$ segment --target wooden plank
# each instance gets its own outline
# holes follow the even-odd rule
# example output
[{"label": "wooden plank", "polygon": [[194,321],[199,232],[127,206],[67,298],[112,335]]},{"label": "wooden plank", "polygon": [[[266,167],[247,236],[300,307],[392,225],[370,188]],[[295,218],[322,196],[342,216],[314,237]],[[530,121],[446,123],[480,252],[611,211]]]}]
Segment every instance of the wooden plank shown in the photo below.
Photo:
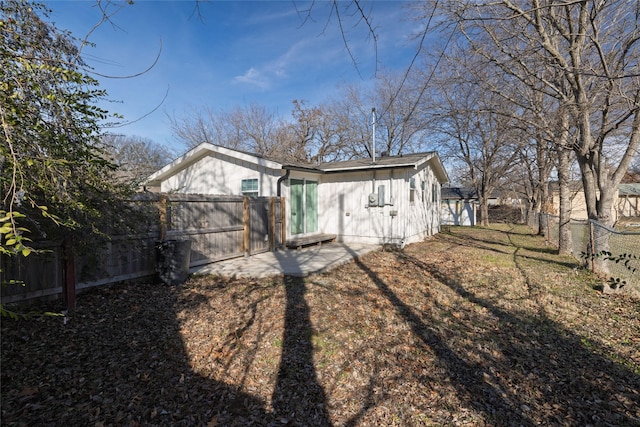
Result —
[{"label": "wooden plank", "polygon": [[287,241],[285,245],[289,248],[295,248],[299,249],[304,246],[315,244],[320,244],[324,242],[333,242],[336,238],[336,234],[316,234],[314,235],[306,236],[293,239]]},{"label": "wooden plank", "polygon": [[140,270],[134,273],[124,274],[116,276],[112,276],[98,280],[94,281],[85,282],[81,282],[77,283],[76,288],[77,290],[81,290],[89,288],[108,284],[118,282],[143,278],[152,276],[156,273],[155,268],[148,270]]},{"label": "wooden plank", "polygon": [[0,286],[2,302],[12,302],[30,298],[50,294],[50,289],[59,289],[58,293],[62,292],[64,281],[64,259],[62,245],[58,242],[35,242],[30,245],[39,252],[33,252],[28,257],[16,256],[0,256],[0,282],[8,283],[12,280],[21,281],[24,285],[17,283]]},{"label": "wooden plank", "polygon": [[275,243],[276,221],[276,207],[275,198],[271,197],[269,203],[269,230],[268,234],[269,238],[269,250],[271,251],[275,250]]},{"label": "wooden plank", "polygon": [[280,199],[281,208],[280,206],[281,218],[281,242],[286,242],[286,202],[284,198]]},{"label": "wooden plank", "polygon": [[268,239],[269,231],[269,215],[268,211],[269,201],[268,199],[262,199],[250,198],[250,218],[249,222],[250,226],[250,254],[253,255],[259,253],[265,252],[269,250],[269,243]]},{"label": "wooden plank", "polygon": [[159,203],[159,220],[160,234],[159,236],[160,240],[164,240],[166,238],[167,230],[167,199],[166,195],[161,195]]},{"label": "wooden plank", "polygon": [[60,286],[61,287],[56,287],[33,291],[26,292],[18,294],[8,295],[2,297],[2,304],[14,303],[23,301],[31,299],[39,298],[62,294],[64,288]]},{"label": "wooden plank", "polygon": [[246,255],[250,255],[250,231],[251,227],[250,222],[249,201],[249,197],[244,197],[243,212],[243,218],[244,230],[242,244],[242,250]]},{"label": "wooden plank", "polygon": [[197,229],[173,230],[167,232],[167,237],[173,237],[173,238],[185,236],[190,236],[204,234],[210,234],[225,233],[233,231],[240,231],[244,230],[244,226],[240,225],[236,226],[231,226],[215,228]]}]

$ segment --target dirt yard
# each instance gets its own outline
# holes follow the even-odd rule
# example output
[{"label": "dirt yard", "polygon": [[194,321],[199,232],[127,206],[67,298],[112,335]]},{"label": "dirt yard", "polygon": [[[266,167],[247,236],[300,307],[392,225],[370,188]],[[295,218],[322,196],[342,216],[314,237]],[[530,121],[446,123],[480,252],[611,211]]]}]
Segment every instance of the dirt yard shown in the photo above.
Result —
[{"label": "dirt yard", "polygon": [[194,277],[178,288],[144,283],[90,290],[78,296],[78,308],[69,318],[37,316],[25,321],[2,320],[1,367],[1,425],[105,426],[109,425],[224,426],[485,426],[627,426],[640,425],[640,300],[618,295],[603,295],[593,289],[599,282],[570,258],[560,257],[538,237],[530,236],[526,228],[503,225],[491,229],[455,228],[423,243],[408,245],[403,252],[375,252],[332,271],[303,279],[278,277],[258,280],[235,280],[210,276]]}]

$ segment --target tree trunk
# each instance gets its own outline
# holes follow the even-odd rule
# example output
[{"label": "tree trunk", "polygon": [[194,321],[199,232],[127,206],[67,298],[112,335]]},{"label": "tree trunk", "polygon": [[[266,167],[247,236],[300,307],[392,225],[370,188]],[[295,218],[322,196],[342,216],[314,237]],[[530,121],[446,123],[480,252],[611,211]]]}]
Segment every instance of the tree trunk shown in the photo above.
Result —
[{"label": "tree trunk", "polygon": [[488,205],[488,199],[485,197],[480,197],[480,220],[481,226],[487,227],[489,226]]},{"label": "tree trunk", "polygon": [[569,180],[570,160],[572,152],[571,150],[558,147],[558,170],[559,192],[559,223],[558,250],[559,254],[564,255],[571,254],[572,250],[572,240],[570,219],[571,209],[571,197],[569,185]]},{"label": "tree trunk", "polygon": [[[597,156],[586,157],[578,155],[578,161],[581,169],[583,188],[589,220],[593,222],[590,225],[590,244],[588,250],[589,255],[593,257],[593,270],[599,274],[609,278],[610,272],[608,261],[597,255],[603,252],[609,252],[611,234],[608,228],[613,226],[614,219],[611,213],[613,205],[617,183],[609,178],[606,164]],[[609,293],[616,292],[616,289],[612,288],[608,282],[603,282],[603,293]]]}]

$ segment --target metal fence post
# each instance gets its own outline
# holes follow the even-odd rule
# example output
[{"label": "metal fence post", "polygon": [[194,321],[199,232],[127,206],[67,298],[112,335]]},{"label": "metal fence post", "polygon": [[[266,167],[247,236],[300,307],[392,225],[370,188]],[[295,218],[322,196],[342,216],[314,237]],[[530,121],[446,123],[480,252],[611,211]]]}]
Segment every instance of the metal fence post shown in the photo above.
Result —
[{"label": "metal fence post", "polygon": [[595,272],[595,254],[596,256],[595,249],[594,227],[592,220],[588,220],[589,228],[589,241],[591,265],[591,271]]}]

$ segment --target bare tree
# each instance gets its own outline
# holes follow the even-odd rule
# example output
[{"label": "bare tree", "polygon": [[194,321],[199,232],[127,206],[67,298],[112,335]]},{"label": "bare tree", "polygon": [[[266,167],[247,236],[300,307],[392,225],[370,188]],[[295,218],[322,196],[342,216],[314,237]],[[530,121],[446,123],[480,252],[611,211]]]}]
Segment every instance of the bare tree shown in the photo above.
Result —
[{"label": "bare tree", "polygon": [[476,189],[480,202],[480,223],[485,226],[489,224],[488,211],[488,201],[501,182],[513,168],[518,157],[522,136],[510,111],[510,105],[503,98],[485,90],[479,82],[480,70],[472,68],[474,64],[468,61],[462,50],[459,56],[448,58],[447,63],[437,81],[439,90],[434,92],[428,101],[434,118],[432,126],[433,132],[441,138],[440,145],[445,157],[466,165],[466,180]]},{"label": "bare tree", "polygon": [[189,147],[194,147],[204,142],[252,153],[285,162],[308,162],[313,150],[322,112],[316,107],[307,107],[304,101],[293,100],[294,106],[290,120],[283,120],[265,106],[255,103],[242,107],[236,107],[229,111],[213,111],[207,108],[196,110],[181,118],[170,118],[174,135]]},{"label": "bare tree", "polygon": [[420,94],[407,81],[403,75],[385,72],[379,75],[372,88],[366,89],[361,85],[354,84],[342,86],[340,97],[321,107],[325,121],[322,134],[318,134],[325,142],[332,141],[333,152],[341,158],[353,158],[372,157],[374,153],[373,140],[372,111],[375,107],[376,135],[376,145],[375,150],[376,154],[400,155],[423,150],[426,146],[424,135],[426,128],[425,115],[419,110]]},{"label": "bare tree", "polygon": [[640,183],[640,153],[637,153],[635,157],[630,166],[626,176],[624,177],[622,182],[627,183]]},{"label": "bare tree", "polygon": [[173,134],[186,145],[191,148],[204,142],[235,149],[252,152],[261,155],[266,155],[273,150],[272,146],[276,144],[276,138],[280,125],[280,120],[273,111],[264,106],[257,103],[252,103],[243,107],[236,107],[229,111],[214,111],[208,108],[194,109],[189,113],[180,118],[170,117]]},{"label": "bare tree", "polygon": [[[558,99],[571,117],[576,129],[574,143],[571,147],[577,158],[580,167],[589,218],[611,226],[613,220],[611,213],[614,194],[640,143],[640,27],[638,23],[640,3],[621,0],[603,1],[556,2],[548,0],[502,0],[493,2],[450,1],[446,3],[445,13],[456,21],[474,50],[494,64],[499,64],[505,73],[520,79],[525,84],[534,78],[545,93]],[[557,71],[559,78],[548,80],[545,73],[540,73],[540,65]],[[540,60],[529,61],[532,57]]]},{"label": "bare tree", "polygon": [[425,144],[423,138],[427,125],[426,121],[427,115],[421,114],[419,107],[421,102],[422,92],[417,83],[410,79],[404,74],[384,72],[379,74],[374,88],[369,98],[369,103],[377,107],[378,135],[382,151],[394,155],[398,155],[424,150]]},{"label": "bare tree", "polygon": [[234,148],[236,143],[235,133],[227,120],[223,111],[216,112],[207,107],[200,109],[193,108],[181,117],[168,117],[170,121],[173,134],[176,138],[190,148],[194,147],[205,142],[227,147]]},{"label": "bare tree", "polygon": [[102,143],[105,148],[106,154],[109,158],[117,167],[114,177],[131,186],[134,188],[138,186],[151,174],[166,164],[174,157],[174,153],[169,149],[162,145],[154,143],[152,140],[141,137],[111,134],[104,134],[101,139]]},{"label": "bare tree", "polygon": [[[570,149],[576,157],[580,168],[589,218],[611,226],[613,220],[611,211],[616,190],[640,144],[640,27],[638,23],[640,3],[621,0],[604,1],[590,0],[567,2],[544,0],[508,0],[486,1],[453,0],[448,2],[439,2],[438,7],[444,22],[452,23],[461,33],[474,55],[484,58],[486,64],[500,69],[505,79],[513,79],[558,100],[563,123],[555,141],[559,154],[559,176],[571,158],[566,151]],[[597,250],[608,250],[607,239],[599,239],[603,246]],[[561,228],[568,226],[561,217]]]},{"label": "bare tree", "polygon": [[311,156],[314,163],[318,163],[348,159],[351,140],[349,137],[349,123],[337,119],[340,115],[340,109],[330,102],[317,107],[317,126],[314,140],[312,141]]},{"label": "bare tree", "polygon": [[347,142],[343,148],[344,156],[346,159],[357,158],[372,157],[371,143],[372,139],[372,132],[371,123],[372,119],[371,112],[373,106],[366,100],[366,97],[361,87],[357,85],[345,85],[341,87],[341,96],[325,106],[328,110],[327,113],[335,124],[335,129],[340,135],[339,139]]}]

